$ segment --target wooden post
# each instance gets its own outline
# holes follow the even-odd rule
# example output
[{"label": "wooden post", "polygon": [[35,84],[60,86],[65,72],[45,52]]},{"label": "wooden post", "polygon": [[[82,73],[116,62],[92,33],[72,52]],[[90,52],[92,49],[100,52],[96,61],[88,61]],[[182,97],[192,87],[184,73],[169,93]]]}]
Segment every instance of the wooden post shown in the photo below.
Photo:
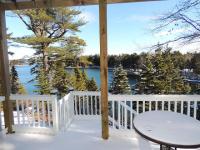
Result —
[{"label": "wooden post", "polygon": [[5,14],[5,10],[1,8],[0,9],[0,59],[1,69],[0,73],[1,77],[2,91],[4,97],[5,95],[5,100],[3,104],[4,111],[5,125],[7,129],[8,127],[8,133],[13,133],[12,125],[13,123],[12,104],[10,100],[10,82],[9,65],[8,54],[7,43],[6,26]]},{"label": "wooden post", "polygon": [[101,105],[102,123],[102,138],[104,139],[108,139],[109,137],[109,130],[108,111],[108,71],[107,52],[107,4],[106,0],[99,0],[99,14],[100,32],[100,62],[101,80]]}]

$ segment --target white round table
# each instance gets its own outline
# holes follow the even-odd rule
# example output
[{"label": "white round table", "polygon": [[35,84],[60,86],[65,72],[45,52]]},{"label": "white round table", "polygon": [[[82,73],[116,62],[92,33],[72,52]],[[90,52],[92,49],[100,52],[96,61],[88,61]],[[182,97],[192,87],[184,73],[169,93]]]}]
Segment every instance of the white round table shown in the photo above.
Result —
[{"label": "white round table", "polygon": [[144,137],[145,138],[153,142],[160,144],[160,149],[162,149],[163,145],[164,145],[170,149],[172,148],[170,147],[179,148],[199,148],[200,146],[200,121],[197,120],[191,117],[178,113],[166,111],[148,111],[150,112],[145,112],[136,116],[134,119],[134,127],[137,133]]}]

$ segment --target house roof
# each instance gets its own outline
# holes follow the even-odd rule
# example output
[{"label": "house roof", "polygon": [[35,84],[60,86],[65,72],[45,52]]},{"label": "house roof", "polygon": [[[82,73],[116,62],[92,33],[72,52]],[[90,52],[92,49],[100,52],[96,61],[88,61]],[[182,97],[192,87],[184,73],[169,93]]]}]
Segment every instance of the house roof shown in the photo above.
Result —
[{"label": "house roof", "polygon": [[[99,2],[99,0],[0,0],[0,7],[4,9],[5,10],[27,9],[36,8],[56,7],[61,7],[74,6],[91,5],[97,5]],[[108,5],[109,4],[120,3],[137,2],[141,2],[156,1],[163,1],[161,0],[107,0]]]}]

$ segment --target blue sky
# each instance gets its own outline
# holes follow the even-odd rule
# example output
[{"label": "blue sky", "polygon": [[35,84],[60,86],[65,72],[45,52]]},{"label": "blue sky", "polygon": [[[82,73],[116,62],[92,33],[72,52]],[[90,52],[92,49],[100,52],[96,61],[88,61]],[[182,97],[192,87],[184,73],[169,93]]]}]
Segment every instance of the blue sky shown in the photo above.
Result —
[{"label": "blue sky", "polygon": [[[161,33],[154,34],[150,31],[156,25],[154,19],[163,14],[169,11],[177,4],[178,0],[168,0],[166,1],[144,2],[136,3],[116,4],[108,5],[108,54],[117,54],[128,53],[130,54],[135,52],[139,53],[143,51],[147,51],[146,47],[150,46],[159,42],[167,39],[165,32]],[[82,17],[89,22],[81,28],[81,32],[77,34],[85,40],[87,45],[84,49],[83,54],[99,54],[99,23],[98,6],[86,6],[82,7],[75,7],[83,12],[81,16]],[[19,19],[11,17],[9,17],[9,11],[6,18],[8,31],[13,33],[13,36],[21,36],[30,34],[30,33]],[[25,48],[10,47],[10,51],[16,52],[13,58],[20,58],[26,55],[32,55],[33,50]]]}]

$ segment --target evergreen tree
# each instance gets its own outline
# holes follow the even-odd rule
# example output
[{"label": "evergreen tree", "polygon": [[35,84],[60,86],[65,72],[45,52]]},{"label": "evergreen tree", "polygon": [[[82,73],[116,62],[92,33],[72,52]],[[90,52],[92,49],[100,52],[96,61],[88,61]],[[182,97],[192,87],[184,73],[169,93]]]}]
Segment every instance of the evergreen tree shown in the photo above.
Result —
[{"label": "evergreen tree", "polygon": [[83,82],[85,82],[86,90],[88,86],[87,86],[89,82],[88,76],[87,75],[85,71],[86,70],[83,70],[81,75],[82,75]]},{"label": "evergreen tree", "polygon": [[192,58],[191,61],[191,67],[193,70],[193,72],[199,75],[200,73],[200,53],[195,53]]},{"label": "evergreen tree", "polygon": [[153,64],[151,62],[151,55],[149,54],[147,54],[146,59],[146,61],[144,65],[143,66],[143,71],[141,73],[140,78],[137,84],[136,89],[135,89],[137,94],[140,94],[147,93],[145,94],[152,93],[153,90],[154,92],[154,78],[155,72],[153,68]]},{"label": "evergreen tree", "polygon": [[92,77],[91,81],[90,79],[87,85],[87,90],[90,91],[98,91],[98,89],[95,79]]},{"label": "evergreen tree", "polygon": [[177,94],[186,93],[190,92],[190,87],[186,84],[184,82],[182,77],[181,76],[179,67],[174,65],[171,49],[169,48],[162,50],[162,48],[158,48],[155,53],[150,56],[152,57],[147,56],[146,59],[146,65],[145,63],[146,68],[143,69],[142,75],[141,79],[138,84],[139,92],[137,93],[152,94]]},{"label": "evergreen tree", "polygon": [[58,93],[62,96],[64,96],[67,92],[68,94],[69,88],[71,86],[70,75],[65,69],[63,62],[57,62],[55,65],[55,73],[52,81],[53,85],[53,88],[57,89]]},{"label": "evergreen tree", "polygon": [[75,60],[82,50],[82,47],[85,46],[85,42],[81,39],[77,37],[75,33],[78,32],[80,27],[86,23],[79,17],[81,12],[71,8],[49,8],[41,9],[35,8],[37,9],[15,11],[16,15],[20,18],[27,28],[27,29],[34,34],[26,36],[16,38],[15,41],[21,44],[25,44],[30,46],[35,50],[35,54],[34,52],[35,57],[31,59],[31,63],[30,64],[34,66],[31,70],[32,74],[36,74],[36,79],[40,85],[38,89],[42,90],[37,92],[41,93],[48,94],[53,83],[51,81],[54,72],[54,62],[62,60],[67,64],[70,60]]},{"label": "evergreen tree", "polygon": [[122,65],[117,66],[119,67],[114,68],[113,75],[113,80],[111,84],[110,89],[109,91],[113,94],[131,94],[131,90],[127,76],[127,72],[123,69]]},{"label": "evergreen tree", "polygon": [[19,82],[18,75],[18,74],[14,65],[11,67],[11,93],[14,94],[18,93],[19,87],[19,83],[18,80]]},{"label": "evergreen tree", "polygon": [[74,88],[74,90],[81,91],[85,91],[86,89],[86,84],[84,79],[82,75],[82,73],[78,67],[77,66],[74,70],[74,76],[72,78],[72,84]]},{"label": "evergreen tree", "polygon": [[26,91],[24,87],[19,81],[18,74],[16,69],[14,65],[11,67],[11,71],[10,75],[11,73],[10,77],[11,75],[10,81],[11,79],[11,93],[14,94],[26,94]]},{"label": "evergreen tree", "polygon": [[50,82],[48,76],[45,71],[44,68],[40,68],[38,72],[38,78],[37,76],[38,84],[36,85],[38,89],[37,91],[34,91],[42,95],[43,94],[50,94],[50,93],[52,89],[52,88],[50,84]]}]

